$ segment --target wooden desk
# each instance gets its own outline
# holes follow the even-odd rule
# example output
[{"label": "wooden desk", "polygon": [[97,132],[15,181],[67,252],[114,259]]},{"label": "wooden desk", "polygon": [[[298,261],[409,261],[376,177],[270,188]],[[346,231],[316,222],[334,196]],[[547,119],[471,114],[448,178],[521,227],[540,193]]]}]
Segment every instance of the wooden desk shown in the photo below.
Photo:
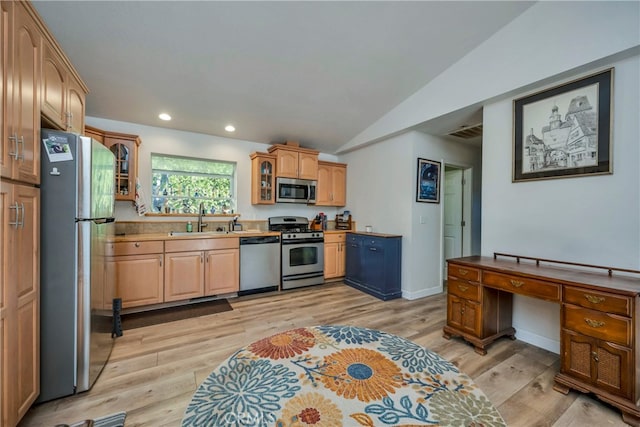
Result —
[{"label": "wooden desk", "polygon": [[504,335],[514,340],[516,331],[512,326],[512,306],[513,294],[517,294],[561,303],[560,330],[561,368],[555,379],[554,389],[565,394],[571,389],[593,393],[602,400],[620,409],[624,422],[640,427],[640,271],[588,265],[495,253],[493,257],[472,256],[448,260],[447,324],[443,329],[445,339],[460,336],[474,345],[477,353],[485,355],[487,346]]}]

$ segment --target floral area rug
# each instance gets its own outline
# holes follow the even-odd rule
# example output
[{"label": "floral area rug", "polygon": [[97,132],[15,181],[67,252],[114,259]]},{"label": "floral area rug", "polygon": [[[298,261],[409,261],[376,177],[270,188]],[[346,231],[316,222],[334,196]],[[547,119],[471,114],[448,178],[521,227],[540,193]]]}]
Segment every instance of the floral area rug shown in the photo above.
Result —
[{"label": "floral area rug", "polygon": [[346,326],[317,326],[290,330],[259,340],[236,352],[219,366],[198,388],[185,412],[182,423],[183,427],[224,426],[328,427],[351,426],[482,426],[507,426],[498,411],[470,378],[440,356],[406,339],[376,330]]}]

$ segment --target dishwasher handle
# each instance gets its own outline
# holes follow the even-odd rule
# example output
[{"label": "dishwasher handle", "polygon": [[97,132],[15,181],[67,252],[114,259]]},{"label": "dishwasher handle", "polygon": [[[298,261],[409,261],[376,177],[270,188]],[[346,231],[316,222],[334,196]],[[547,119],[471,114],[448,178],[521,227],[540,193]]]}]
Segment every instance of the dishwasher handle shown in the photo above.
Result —
[{"label": "dishwasher handle", "polygon": [[252,237],[244,237],[240,238],[240,245],[248,245],[263,244],[267,244],[280,243],[280,236],[254,236]]}]

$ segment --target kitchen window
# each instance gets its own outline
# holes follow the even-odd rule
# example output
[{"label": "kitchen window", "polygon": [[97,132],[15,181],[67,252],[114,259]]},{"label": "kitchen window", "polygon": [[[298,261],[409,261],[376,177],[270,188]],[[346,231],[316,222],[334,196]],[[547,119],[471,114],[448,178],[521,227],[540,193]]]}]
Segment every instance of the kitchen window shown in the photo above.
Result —
[{"label": "kitchen window", "polygon": [[235,183],[236,163],[216,160],[183,157],[160,154],[151,154],[152,178],[152,204],[154,213],[181,213],[196,214],[201,203],[206,214],[233,214],[236,205],[235,190]]}]

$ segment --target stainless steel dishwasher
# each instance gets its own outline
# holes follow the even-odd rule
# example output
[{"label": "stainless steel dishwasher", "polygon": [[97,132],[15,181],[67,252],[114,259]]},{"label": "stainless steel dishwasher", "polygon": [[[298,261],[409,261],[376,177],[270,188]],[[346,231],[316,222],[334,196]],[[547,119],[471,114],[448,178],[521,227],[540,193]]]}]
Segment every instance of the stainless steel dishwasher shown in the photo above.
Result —
[{"label": "stainless steel dishwasher", "polygon": [[259,292],[263,292],[277,290],[280,284],[281,276],[281,238],[279,234],[276,236],[262,236],[240,237],[240,284],[239,295],[245,295]]}]

